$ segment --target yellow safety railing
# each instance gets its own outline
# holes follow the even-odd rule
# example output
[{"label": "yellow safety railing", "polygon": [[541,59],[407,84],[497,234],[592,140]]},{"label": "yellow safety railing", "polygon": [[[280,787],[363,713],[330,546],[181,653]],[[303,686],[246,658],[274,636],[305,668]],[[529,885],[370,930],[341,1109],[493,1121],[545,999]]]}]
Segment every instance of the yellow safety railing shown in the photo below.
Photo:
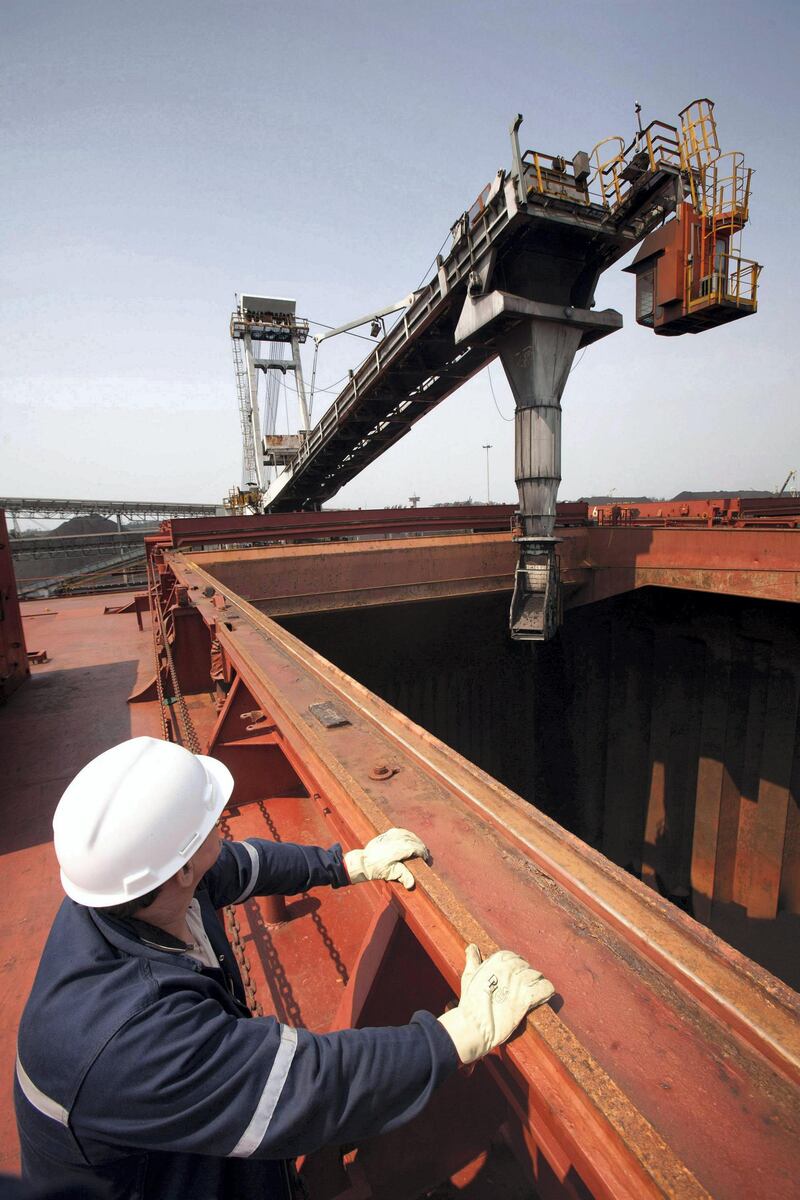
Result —
[{"label": "yellow safety railing", "polygon": [[687,265],[685,283],[687,309],[691,311],[717,304],[731,304],[738,306],[756,307],[758,280],[761,267],[757,262],[726,254],[717,259],[709,273],[698,278],[694,274],[697,264],[692,262]]},{"label": "yellow safety railing", "polygon": [[699,169],[721,154],[714,114],[714,102],[705,97],[694,101],[679,113],[681,125],[681,165],[686,170]]},{"label": "yellow safety railing", "polygon": [[606,138],[597,143],[590,154],[590,159],[594,164],[594,174],[591,181],[599,185],[601,200],[604,206],[614,209],[619,206],[630,188],[620,176],[625,163],[625,144],[623,138],[615,135]]},{"label": "yellow safety railing", "polygon": [[599,187],[601,201],[606,208],[616,209],[627,199],[632,189],[645,174],[654,172],[666,166],[678,170],[681,165],[681,152],[676,128],[656,119],[637,135],[627,147],[621,137],[615,136],[601,140],[592,151],[590,157],[594,164],[594,174],[591,182]]},{"label": "yellow safety railing", "polygon": [[744,166],[744,154],[735,150],[719,156],[700,168],[696,175],[692,173],[692,181],[697,183],[697,195],[693,199],[695,207],[703,217],[716,223],[728,224],[732,230],[741,228],[748,221],[750,189],[752,170]]},{"label": "yellow safety railing", "polygon": [[646,148],[651,170],[655,170],[662,166],[667,165],[677,168],[681,166],[680,146],[676,127],[655,119],[637,136],[625,152],[626,158],[637,149]]}]

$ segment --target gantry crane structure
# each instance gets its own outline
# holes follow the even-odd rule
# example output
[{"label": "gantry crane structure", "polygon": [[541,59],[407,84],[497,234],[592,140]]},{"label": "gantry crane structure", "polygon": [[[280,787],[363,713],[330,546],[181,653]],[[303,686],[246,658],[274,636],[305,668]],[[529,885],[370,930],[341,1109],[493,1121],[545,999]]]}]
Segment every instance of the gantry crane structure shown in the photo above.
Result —
[{"label": "gantry crane structure", "polygon": [[[230,331],[242,440],[242,466],[241,487],[232,489],[225,500],[225,507],[234,513],[262,511],[262,499],[274,470],[298,449],[309,424],[299,347],[308,339],[309,323],[296,315],[296,302],[290,299],[241,294],[230,320]],[[297,435],[276,435],[279,383],[278,374],[294,373],[300,409],[300,429]],[[263,421],[259,401],[259,372],[265,376],[265,397]],[[264,357],[259,352],[266,344],[270,352]]]},{"label": "gantry crane structure", "polygon": [[543,640],[555,633],[561,614],[554,508],[561,475],[561,398],[576,352],[622,327],[622,316],[614,310],[595,310],[594,294],[600,274],[641,242],[642,246],[630,269],[637,277],[637,321],[661,335],[695,333],[756,312],[759,265],[740,256],[738,241],[749,214],[751,171],[744,166],[742,154],[721,154],[712,101],[702,98],[681,111],[680,127],[654,120],[627,144],[622,138],[605,139],[589,153],[579,151],[571,159],[519,147],[520,114],[511,125],[512,169],[500,171],[452,226],[449,252],[436,257],[433,278],[409,297],[398,320],[349,378],[315,428],[302,431],[262,496],[265,512],[314,510],[410,430],[413,424],[495,358],[500,357],[516,402],[515,471],[520,506],[513,530],[520,552],[511,611],[511,636],[520,640]]}]

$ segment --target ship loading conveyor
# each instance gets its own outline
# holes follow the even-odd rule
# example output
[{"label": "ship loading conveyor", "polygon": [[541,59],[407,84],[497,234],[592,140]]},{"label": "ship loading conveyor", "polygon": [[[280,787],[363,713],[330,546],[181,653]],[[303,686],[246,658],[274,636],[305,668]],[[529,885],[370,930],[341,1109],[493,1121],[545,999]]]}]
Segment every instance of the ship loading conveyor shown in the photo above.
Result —
[{"label": "ship loading conveyor", "polygon": [[[265,495],[265,510],[275,513],[318,508],[405,434],[421,418],[496,357],[499,347],[482,343],[456,346],[455,331],[471,286],[475,295],[488,289],[490,268],[494,287],[511,274],[526,255],[536,255],[536,237],[552,236],[553,211],[544,219],[534,207],[518,203],[515,180],[500,173],[494,194],[475,219],[462,218],[455,246],[445,260],[439,260],[433,280],[416,292],[407,310],[354,372],[286,469],[279,474]],[[607,230],[608,213],[590,207],[577,226],[576,242],[570,250],[577,260],[585,253],[591,263],[591,246],[599,230]],[[603,314],[592,314],[593,320],[583,334],[581,346],[604,334]],[[616,240],[614,258],[622,257],[636,242],[622,227]],[[576,281],[576,287],[567,287],[562,303],[574,306],[576,294],[586,292],[586,281]],[[605,267],[614,259],[599,259]]]},{"label": "ship loading conveyor", "polygon": [[[737,161],[731,202],[729,178],[705,177],[719,152],[711,101],[696,101],[681,113],[681,130],[656,120],[612,153],[601,142],[590,155],[579,151],[572,160],[519,149],[519,115],[511,127],[512,170],[502,170],[452,226],[452,245],[446,257],[437,256],[433,279],[410,296],[407,307],[383,339],[354,372],[314,429],[301,432],[300,446],[287,458],[271,458],[265,443],[265,462],[281,469],[264,494],[264,510],[275,513],[317,508],[409,431],[413,424],[499,355],[515,398],[515,477],[520,499],[514,538],[520,551],[511,611],[511,636],[523,640],[547,640],[559,625],[561,602],[554,526],[556,497],[561,476],[561,398],[576,352],[622,326],[622,317],[614,310],[594,311],[594,292],[601,273],[661,226],[659,246],[648,253],[638,288],[655,287],[656,262],[681,222],[665,220],[678,209],[687,223],[695,209],[683,196],[696,196],[698,231],[717,226],[718,208],[735,209],[712,292],[696,293],[691,253],[686,268],[677,249],[673,255],[681,275],[678,314],[691,302],[706,324],[678,324],[677,332],[710,327],[755,312],[758,265],[731,255],[729,243],[747,221],[750,173]],[[672,332],[669,322],[656,332]]]}]

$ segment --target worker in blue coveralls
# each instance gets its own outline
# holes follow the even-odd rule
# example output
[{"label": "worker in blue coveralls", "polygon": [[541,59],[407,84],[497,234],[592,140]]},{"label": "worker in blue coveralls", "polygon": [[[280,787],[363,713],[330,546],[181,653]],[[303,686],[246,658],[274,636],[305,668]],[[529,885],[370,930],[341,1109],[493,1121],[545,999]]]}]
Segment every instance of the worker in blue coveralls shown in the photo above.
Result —
[{"label": "worker in blue coveralls", "polygon": [[238,967],[215,910],[262,894],[296,894],[321,885],[340,887],[380,878],[414,887],[405,859],[428,856],[425,845],[410,831],[393,829],[351,852],[253,839],[221,842],[214,827],[233,789],[232,775],[222,763],[154,738],[137,738],[112,748],[85,766],[65,791],[54,816],[54,840],[66,898],[57,914],[20,1024],[15,1092],[24,1179],[41,1186],[104,1184],[113,1200],[267,1200],[292,1196],[292,1159],[328,1144],[350,1143],[397,1127],[421,1112],[435,1088],[462,1064],[472,1063],[508,1038],[529,1010],[552,996],[552,985],[515,954],[501,950],[482,963],[476,946],[468,947],[459,1005],[438,1017],[421,1010],[403,1027],[357,1029],[320,1035],[250,1015]]}]

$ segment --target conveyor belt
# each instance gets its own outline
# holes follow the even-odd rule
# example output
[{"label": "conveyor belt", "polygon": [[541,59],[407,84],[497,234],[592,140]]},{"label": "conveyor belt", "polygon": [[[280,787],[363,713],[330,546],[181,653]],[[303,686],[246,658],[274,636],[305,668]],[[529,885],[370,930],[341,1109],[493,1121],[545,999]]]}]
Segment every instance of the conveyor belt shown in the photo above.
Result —
[{"label": "conveyor belt", "polygon": [[[624,206],[613,212],[597,203],[577,203],[535,191],[528,168],[524,169],[522,189],[516,177],[500,172],[479,212],[464,213],[454,227],[452,249],[400,320],[359,366],[305,441],[295,460],[277,476],[265,496],[266,511],[281,512],[318,507],[410,430],[411,426],[496,356],[491,339],[457,347],[453,335],[467,295],[498,287],[537,300],[580,308],[590,307],[597,275],[631,248],[662,216],[674,189],[676,171],[664,165],[644,179]],[[518,198],[524,188],[526,202]]]}]

